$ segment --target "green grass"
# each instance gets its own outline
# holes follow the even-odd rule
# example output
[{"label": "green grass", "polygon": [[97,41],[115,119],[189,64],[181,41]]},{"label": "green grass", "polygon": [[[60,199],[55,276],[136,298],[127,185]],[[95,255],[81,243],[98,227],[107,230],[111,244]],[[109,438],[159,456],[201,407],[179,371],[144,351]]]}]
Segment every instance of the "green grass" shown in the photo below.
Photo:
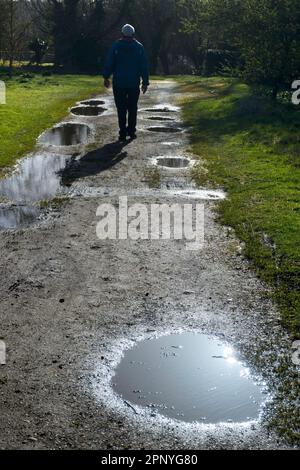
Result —
[{"label": "green grass", "polygon": [[186,123],[192,127],[193,150],[205,161],[205,171],[197,166],[193,176],[199,185],[209,182],[224,187],[228,194],[228,199],[219,204],[220,222],[234,227],[239,238],[246,242],[246,255],[252,262],[261,278],[274,286],[274,296],[281,310],[283,322],[296,337],[300,336],[300,136],[300,109],[288,103],[276,103],[261,96],[255,95],[246,85],[223,78],[203,79],[183,76],[180,80],[183,91],[191,93],[184,104],[184,118]]},{"label": "green grass", "polygon": [[149,187],[153,189],[158,188],[159,188],[161,180],[161,175],[159,169],[156,167],[150,169],[149,168],[145,169],[144,174],[144,179],[147,183]]},{"label": "green grass", "polygon": [[0,134],[1,138],[0,155],[0,171],[12,164],[18,159],[33,148],[39,134],[68,115],[68,107],[78,101],[103,91],[102,81],[101,77],[78,75],[53,75],[48,77],[28,74],[20,75],[10,80],[6,80],[0,76],[0,80],[6,81],[7,91],[7,105],[0,105]]}]

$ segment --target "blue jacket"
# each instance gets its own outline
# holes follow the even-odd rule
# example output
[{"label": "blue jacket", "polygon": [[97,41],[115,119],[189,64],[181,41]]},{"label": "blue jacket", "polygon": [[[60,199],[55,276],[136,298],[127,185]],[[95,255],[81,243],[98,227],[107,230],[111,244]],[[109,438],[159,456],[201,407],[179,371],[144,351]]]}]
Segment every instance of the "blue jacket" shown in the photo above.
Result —
[{"label": "blue jacket", "polygon": [[140,85],[140,81],[142,77],[143,85],[149,85],[149,77],[148,64],[143,45],[134,39],[120,39],[114,43],[109,52],[106,61],[103,74],[104,78],[108,80],[113,73],[113,83],[114,87],[127,88],[138,88]]}]

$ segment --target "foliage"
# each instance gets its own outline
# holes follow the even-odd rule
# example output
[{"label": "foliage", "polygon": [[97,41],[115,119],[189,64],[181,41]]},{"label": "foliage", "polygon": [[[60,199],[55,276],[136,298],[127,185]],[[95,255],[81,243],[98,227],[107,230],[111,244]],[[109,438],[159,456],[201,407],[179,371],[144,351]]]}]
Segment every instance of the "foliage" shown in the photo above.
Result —
[{"label": "foliage", "polygon": [[207,43],[223,50],[230,50],[234,56],[239,55],[239,75],[250,84],[257,84],[269,87],[272,91],[272,96],[276,98],[280,90],[290,89],[293,80],[300,77],[300,51],[298,45],[300,38],[300,4],[298,0],[182,0],[181,4],[191,11],[183,25],[186,31],[200,31],[202,35],[202,48]]}]

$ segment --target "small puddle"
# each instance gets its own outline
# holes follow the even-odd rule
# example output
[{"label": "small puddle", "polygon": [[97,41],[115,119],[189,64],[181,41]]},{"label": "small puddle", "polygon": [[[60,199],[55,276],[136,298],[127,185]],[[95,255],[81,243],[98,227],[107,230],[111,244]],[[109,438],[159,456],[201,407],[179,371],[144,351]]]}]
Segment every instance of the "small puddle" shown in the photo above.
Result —
[{"label": "small puddle", "polygon": [[104,113],[107,109],[100,106],[79,106],[71,108],[71,112],[72,114],[80,116],[88,116],[92,117],[99,116]]},{"label": "small puddle", "polygon": [[180,142],[162,142],[161,145],[170,147],[173,146],[179,146],[180,144]]},{"label": "small puddle", "polygon": [[155,160],[156,165],[161,167],[168,168],[186,168],[191,165],[191,161],[187,158],[181,157],[157,157]]},{"label": "small puddle", "polygon": [[175,119],[173,118],[166,117],[156,116],[152,116],[148,118],[148,120],[157,121],[175,121]]},{"label": "small puddle", "polygon": [[212,189],[202,189],[197,187],[195,183],[186,181],[186,178],[176,176],[176,179],[164,179],[161,184],[160,188],[165,194],[169,194],[173,196],[185,198],[190,199],[201,199],[211,201],[224,200],[227,196],[223,190],[219,189],[216,190]]},{"label": "small puddle", "polygon": [[88,100],[80,102],[80,105],[89,106],[100,106],[105,105],[105,101],[101,100],[93,99],[95,100]]},{"label": "small puddle", "polygon": [[39,210],[37,208],[26,206],[18,206],[8,207],[0,206],[0,229],[15,229],[21,227],[25,227],[29,225],[36,220],[39,214]]},{"label": "small puddle", "polygon": [[152,132],[172,133],[177,133],[182,132],[182,129],[180,128],[175,127],[161,126],[153,126],[148,128],[148,130]]},{"label": "small puddle", "polygon": [[187,422],[222,423],[226,422],[235,423],[247,422],[258,418],[262,404],[265,399],[262,387],[255,383],[248,369],[238,358],[234,350],[226,343],[207,335],[201,334],[186,333],[165,336],[140,342],[133,349],[126,351],[124,357],[117,368],[113,379],[115,392],[120,395],[122,399],[134,405],[149,408],[154,414],[158,413],[170,418],[181,420]]},{"label": "small puddle", "polygon": [[61,179],[58,172],[65,167],[67,159],[65,156],[40,153],[36,155],[22,159],[13,174],[6,178],[0,180],[0,196],[4,197],[12,201],[22,202],[27,201],[37,201],[51,198],[55,195],[61,186]]},{"label": "small puddle", "polygon": [[57,146],[66,146],[82,144],[86,144],[91,133],[91,130],[88,125],[71,123],[67,123],[53,128],[45,132],[40,138],[40,142],[44,144],[52,145]]},{"label": "small puddle", "polygon": [[178,184],[178,185],[174,182],[166,182],[161,185],[161,190],[165,191],[165,195],[170,195],[173,197],[179,197],[189,199],[213,201],[223,200],[227,197],[225,192],[221,190],[199,189],[191,187],[190,188],[186,187],[186,184]]},{"label": "small puddle", "polygon": [[173,107],[155,107],[153,108],[146,109],[143,111],[147,112],[152,113],[175,113],[179,111],[177,108]]}]

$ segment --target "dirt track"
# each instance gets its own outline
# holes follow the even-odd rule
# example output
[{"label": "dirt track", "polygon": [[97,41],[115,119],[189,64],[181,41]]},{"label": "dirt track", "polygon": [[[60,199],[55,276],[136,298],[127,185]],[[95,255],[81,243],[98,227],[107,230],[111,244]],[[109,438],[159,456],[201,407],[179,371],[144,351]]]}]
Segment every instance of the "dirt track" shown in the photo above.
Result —
[{"label": "dirt track", "polygon": [[[71,118],[77,121],[95,123],[95,141],[88,150],[80,149],[81,154],[63,171],[62,180],[70,186],[65,191],[70,197],[44,220],[26,229],[0,233],[1,259],[1,335],[7,344],[7,365],[0,368],[1,410],[0,448],[44,449],[73,448],[130,448],[163,449],[204,448],[277,448],[285,446],[274,434],[266,431],[268,416],[254,426],[200,427],[134,414],[132,410],[114,396],[109,385],[110,377],[123,349],[137,339],[171,331],[197,330],[218,335],[234,344],[251,366],[272,385],[272,391],[277,391],[280,363],[286,363],[285,380],[288,385],[293,379],[293,369],[290,359],[290,340],[280,326],[279,315],[268,298],[268,289],[259,282],[241,255],[241,247],[231,231],[216,222],[214,212],[215,202],[205,197],[205,248],[201,251],[187,251],[184,241],[101,241],[96,237],[97,207],[103,202],[116,204],[119,196],[128,196],[129,203],[174,202],[190,202],[189,194],[181,194],[180,189],[189,189],[188,172],[161,170],[161,191],[149,188],[151,158],[160,155],[187,155],[188,133],[168,134],[149,132],[146,127],[157,125],[146,118],[150,113],[140,112],[139,139],[126,145],[114,143],[117,133],[116,117],[113,110],[98,118]],[[142,108],[163,103],[177,105],[177,87],[171,82],[155,82],[140,104]],[[293,409],[292,392],[287,390],[282,405]],[[164,145],[176,141],[178,145]]]}]

